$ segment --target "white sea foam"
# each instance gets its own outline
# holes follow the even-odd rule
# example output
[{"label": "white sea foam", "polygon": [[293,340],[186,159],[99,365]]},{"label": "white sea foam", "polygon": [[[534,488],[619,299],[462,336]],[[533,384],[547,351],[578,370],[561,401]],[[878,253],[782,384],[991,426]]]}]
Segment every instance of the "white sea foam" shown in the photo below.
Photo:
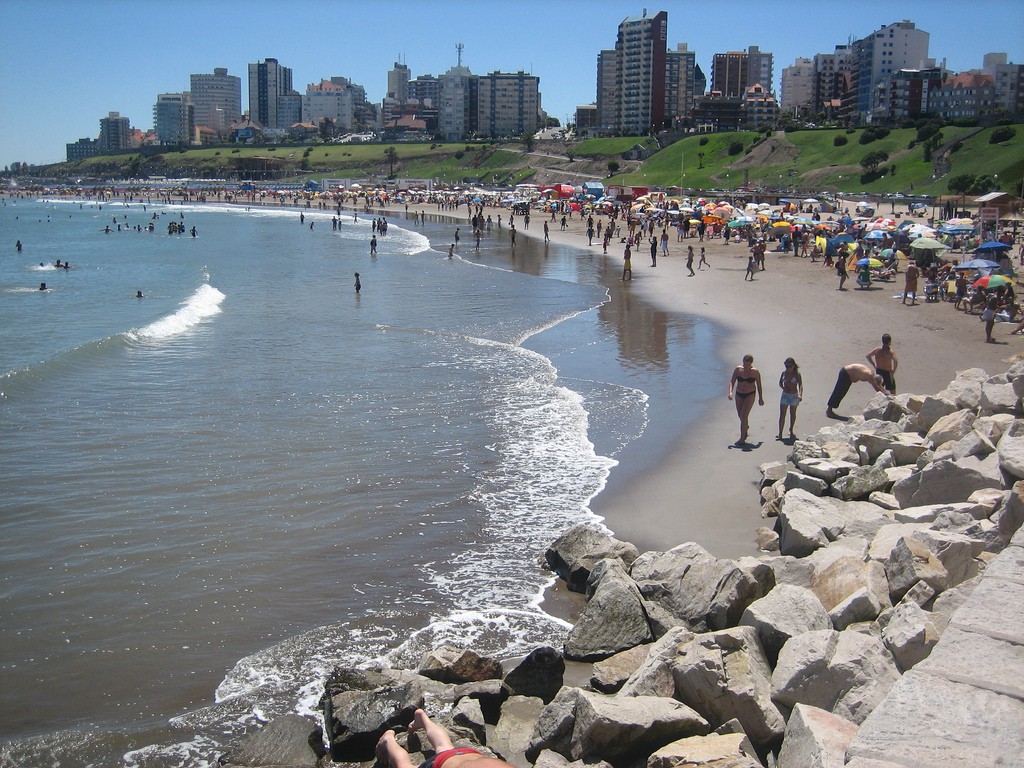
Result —
[{"label": "white sea foam", "polygon": [[156,340],[165,339],[186,332],[207,318],[216,315],[221,311],[220,306],[225,297],[223,293],[208,284],[202,284],[181,306],[179,310],[140,329],[128,333],[129,338],[140,340]]}]

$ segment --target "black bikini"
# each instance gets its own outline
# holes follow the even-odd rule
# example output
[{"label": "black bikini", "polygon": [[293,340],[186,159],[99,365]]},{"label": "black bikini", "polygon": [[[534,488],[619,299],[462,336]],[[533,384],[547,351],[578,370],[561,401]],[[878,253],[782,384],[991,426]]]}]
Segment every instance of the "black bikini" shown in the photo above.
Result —
[{"label": "black bikini", "polygon": [[[757,389],[746,392],[740,392],[735,390],[735,397],[744,399],[749,396],[754,395]],[[748,377],[736,376],[736,382],[755,383],[756,381],[756,377]]]}]

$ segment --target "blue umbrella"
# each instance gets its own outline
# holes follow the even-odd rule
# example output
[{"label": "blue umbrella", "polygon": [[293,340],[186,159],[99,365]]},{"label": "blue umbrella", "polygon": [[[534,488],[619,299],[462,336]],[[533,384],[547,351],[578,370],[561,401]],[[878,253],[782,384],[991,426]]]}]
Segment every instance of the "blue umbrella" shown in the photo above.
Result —
[{"label": "blue umbrella", "polygon": [[991,270],[1001,268],[999,263],[981,258],[968,260],[954,267],[957,270]]},{"label": "blue umbrella", "polygon": [[856,241],[854,239],[850,234],[842,233],[832,238],[832,242],[837,245],[840,244],[850,244]]},{"label": "blue umbrella", "polygon": [[961,225],[954,225],[952,226],[943,226],[938,231],[943,234],[951,234],[955,235],[962,234],[970,234],[974,232],[974,228]]},{"label": "blue umbrella", "polygon": [[888,235],[881,230],[874,230],[864,235],[863,239],[868,241],[883,240]]},{"label": "blue umbrella", "polygon": [[1011,245],[1010,245],[996,241],[988,241],[975,249],[974,253],[989,253],[1007,251],[1011,249]]}]

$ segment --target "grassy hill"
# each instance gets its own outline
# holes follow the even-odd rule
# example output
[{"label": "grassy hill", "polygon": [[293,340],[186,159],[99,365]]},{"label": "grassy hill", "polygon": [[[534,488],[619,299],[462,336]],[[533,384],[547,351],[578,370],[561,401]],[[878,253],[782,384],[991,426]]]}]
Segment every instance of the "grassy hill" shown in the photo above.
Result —
[{"label": "grassy hill", "polygon": [[[405,178],[428,178],[451,183],[469,181],[485,185],[513,184],[528,180],[538,183],[571,182],[607,177],[609,163],[617,163],[621,173],[604,181],[647,186],[731,189],[746,186],[772,189],[882,193],[912,191],[921,194],[946,195],[949,179],[963,173],[992,175],[1002,190],[1019,190],[1024,171],[1024,125],[1017,125],[1015,137],[998,145],[988,143],[994,128],[943,127],[941,141],[929,163],[913,129],[896,129],[870,143],[862,144],[863,129],[834,129],[771,133],[738,132],[689,136],[655,153],[643,162],[623,160],[622,154],[638,146],[657,151],[657,144],[648,137],[620,137],[588,140],[577,143],[539,142],[530,152],[522,143],[332,144],[297,146],[222,147],[168,151],[148,157],[138,154],[99,157],[50,167],[48,172],[65,177],[105,177],[272,178],[292,180],[329,177],[382,179],[392,175]],[[866,177],[860,161],[870,152],[884,152],[888,158],[878,166],[881,173]]]}]

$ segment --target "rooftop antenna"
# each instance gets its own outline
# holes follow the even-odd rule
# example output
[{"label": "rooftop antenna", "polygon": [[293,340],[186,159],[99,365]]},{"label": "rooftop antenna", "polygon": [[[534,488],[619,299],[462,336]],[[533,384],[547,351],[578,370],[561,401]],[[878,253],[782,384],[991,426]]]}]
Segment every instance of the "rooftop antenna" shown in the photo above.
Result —
[{"label": "rooftop antenna", "polygon": [[462,43],[458,43],[456,46],[458,57],[457,61],[460,68],[462,65],[462,53],[464,49],[464,45]]}]

